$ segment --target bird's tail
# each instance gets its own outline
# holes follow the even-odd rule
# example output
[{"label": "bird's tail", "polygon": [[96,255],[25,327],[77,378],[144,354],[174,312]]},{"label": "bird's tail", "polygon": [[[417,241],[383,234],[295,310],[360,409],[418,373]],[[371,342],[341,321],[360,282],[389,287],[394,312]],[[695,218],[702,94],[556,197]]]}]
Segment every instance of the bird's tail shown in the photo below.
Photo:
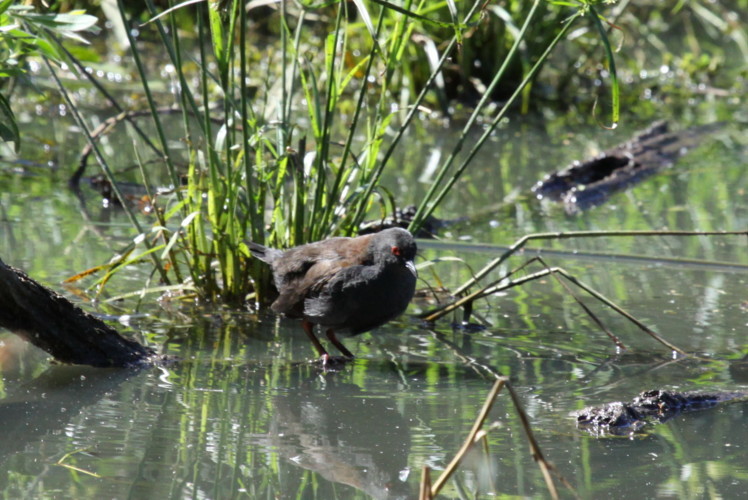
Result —
[{"label": "bird's tail", "polygon": [[270,248],[260,244],[249,241],[245,242],[251,251],[253,256],[266,263],[271,263],[282,255],[284,253],[280,250]]}]

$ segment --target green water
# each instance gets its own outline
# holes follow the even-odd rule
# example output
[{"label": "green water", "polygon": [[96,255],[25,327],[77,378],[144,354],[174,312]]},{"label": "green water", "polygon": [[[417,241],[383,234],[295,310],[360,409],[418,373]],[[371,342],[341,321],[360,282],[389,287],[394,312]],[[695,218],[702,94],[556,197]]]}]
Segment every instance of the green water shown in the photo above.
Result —
[{"label": "green water", "polygon": [[[22,116],[26,165],[0,159],[0,258],[77,301],[86,310],[107,315],[118,330],[181,360],[170,366],[131,372],[58,366],[8,333],[0,333],[0,492],[7,498],[414,498],[424,464],[437,476],[461,445],[493,382],[484,370],[471,366],[470,360],[511,378],[544,454],[582,497],[736,498],[748,489],[748,437],[745,402],[683,415],[632,438],[596,439],[577,429],[569,413],[585,406],[630,398],[647,389],[748,391],[746,287],[748,258],[746,237],[610,238],[533,243],[532,249],[509,260],[507,267],[520,265],[539,248],[549,265],[561,267],[621,305],[668,340],[698,357],[681,359],[593,299],[586,301],[628,349],[620,351],[560,286],[548,278],[478,302],[472,320],[486,327],[477,331],[452,328],[459,316],[443,318],[430,330],[413,317],[431,304],[418,298],[406,315],[368,334],[343,340],[358,358],[339,373],[323,373],[306,363],[314,354],[298,323],[260,311],[186,310],[158,296],[92,304],[61,284],[65,278],[106,261],[134,236],[123,214],[105,207],[90,189],[82,202],[65,188],[82,145],[67,116]],[[422,270],[420,287],[456,287],[513,241],[526,233],[599,229],[741,230],[748,227],[746,135],[731,116],[745,116],[745,107],[701,102],[668,116],[675,128],[722,119],[729,123],[674,167],[588,212],[570,217],[559,207],[533,200],[526,192],[543,174],[624,140],[654,119],[630,116],[615,133],[565,119],[516,118],[500,131],[437,215],[445,219],[469,218],[444,230],[442,242],[420,241],[422,262],[439,257],[459,257]],[[508,395],[501,393],[489,417],[488,453],[472,453],[443,493],[445,498],[508,496],[549,496]],[[435,155],[447,155],[453,132],[415,131],[397,161],[404,166],[385,181],[404,205],[417,199],[428,187],[427,163]],[[115,279],[105,297],[140,289],[150,276],[145,264]],[[135,161],[129,138],[108,138],[105,150],[121,167]]]}]

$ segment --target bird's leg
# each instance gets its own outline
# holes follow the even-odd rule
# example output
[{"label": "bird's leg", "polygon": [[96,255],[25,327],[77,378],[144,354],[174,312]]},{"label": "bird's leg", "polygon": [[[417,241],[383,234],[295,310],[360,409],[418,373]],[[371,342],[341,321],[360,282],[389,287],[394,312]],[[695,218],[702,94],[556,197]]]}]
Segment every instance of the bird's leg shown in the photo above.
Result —
[{"label": "bird's leg", "polygon": [[327,337],[330,341],[341,353],[348,358],[353,359],[354,355],[339,341],[335,335],[334,330],[331,328],[326,331]]},{"label": "bird's leg", "polygon": [[302,323],[303,328],[319,355],[323,358],[329,358],[329,355],[317,338],[313,331],[314,324],[306,320],[303,320]]}]

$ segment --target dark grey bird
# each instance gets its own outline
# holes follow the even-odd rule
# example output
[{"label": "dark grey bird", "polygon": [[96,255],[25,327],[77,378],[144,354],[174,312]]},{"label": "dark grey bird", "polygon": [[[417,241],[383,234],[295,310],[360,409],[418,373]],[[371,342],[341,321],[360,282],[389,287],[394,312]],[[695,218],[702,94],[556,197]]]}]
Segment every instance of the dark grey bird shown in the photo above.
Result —
[{"label": "dark grey bird", "polygon": [[284,250],[273,249],[248,241],[249,247],[255,257],[270,264],[279,296],[271,306],[272,310],[289,317],[302,319],[302,326],[316,349],[325,362],[330,358],[313,331],[314,325],[321,325],[331,343],[349,359],[354,355],[336,338],[335,331],[347,331],[354,335],[368,331],[393,319],[405,311],[414,294],[417,276],[413,260],[417,250],[416,242],[409,231],[399,228],[392,228],[376,233],[353,238],[336,237]]}]

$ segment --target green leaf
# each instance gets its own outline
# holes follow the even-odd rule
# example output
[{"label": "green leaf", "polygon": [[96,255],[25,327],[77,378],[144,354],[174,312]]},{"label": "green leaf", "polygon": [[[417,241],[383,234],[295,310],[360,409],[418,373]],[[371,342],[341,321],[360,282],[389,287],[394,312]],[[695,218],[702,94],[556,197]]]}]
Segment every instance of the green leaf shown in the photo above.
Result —
[{"label": "green leaf", "polygon": [[42,25],[55,31],[71,31],[73,32],[91,30],[92,31],[98,31],[98,28],[93,29],[98,19],[94,16],[82,13],[82,11],[76,11],[75,13],[57,14],[26,14],[21,16],[30,23]]},{"label": "green leaf", "polygon": [[0,14],[2,14],[6,11],[13,1],[14,0],[3,0],[1,1],[0,2]]},{"label": "green leaf", "polygon": [[0,95],[0,139],[6,142],[10,142],[14,143],[14,148],[17,153],[20,145],[20,137],[19,132],[15,118],[8,101],[1,93]]},{"label": "green leaf", "polygon": [[368,11],[362,0],[353,0],[353,2],[356,6],[362,19],[368,30],[372,38],[376,41],[376,32],[374,28],[373,23],[370,16]]},{"label": "green leaf", "polygon": [[[23,71],[15,66],[13,67],[6,67],[0,68],[0,78],[8,78],[17,77],[25,73]],[[8,60],[4,62],[8,65]],[[9,64],[13,64],[12,62]]]},{"label": "green leaf", "polygon": [[589,8],[592,20],[593,20],[602,40],[608,62],[611,84],[611,92],[612,106],[611,115],[612,123],[611,127],[615,127],[619,121],[620,117],[620,86],[612,48],[601,18],[590,3]]},{"label": "green leaf", "polygon": [[62,55],[57,46],[53,45],[48,41],[41,38],[37,38],[33,43],[37,50],[50,59],[56,61],[61,61]]},{"label": "green leaf", "polygon": [[150,19],[143,24],[148,24],[153,22],[169,14],[187,6],[198,3],[201,3],[205,0],[187,0],[172,7],[167,9],[155,16]]},{"label": "green leaf", "polygon": [[75,58],[81,61],[90,62],[101,62],[101,54],[97,50],[84,46],[75,46],[71,45],[68,50]]},{"label": "green leaf", "polygon": [[18,28],[20,26],[17,24],[10,24],[6,25],[0,26],[0,33],[4,33],[9,32]]},{"label": "green leaf", "polygon": [[375,3],[413,19],[419,20],[423,22],[446,28],[464,28],[464,25],[456,25],[452,23],[431,19],[401,7],[385,0],[371,0]]},{"label": "green leaf", "polygon": [[8,31],[7,30],[7,35],[12,38],[23,41],[27,41],[28,43],[32,43],[36,37],[28,32],[19,29],[18,25],[12,25]]},{"label": "green leaf", "polygon": [[221,2],[217,0],[209,0],[208,4],[209,8],[208,10],[211,35],[213,50],[219,67],[221,83],[226,84],[229,65],[229,58],[230,52],[226,33],[224,29],[224,21],[221,14]]},{"label": "green leaf", "polygon": [[60,34],[62,37],[74,40],[75,41],[82,44],[87,44],[89,43],[86,39],[72,31],[61,31]]}]

